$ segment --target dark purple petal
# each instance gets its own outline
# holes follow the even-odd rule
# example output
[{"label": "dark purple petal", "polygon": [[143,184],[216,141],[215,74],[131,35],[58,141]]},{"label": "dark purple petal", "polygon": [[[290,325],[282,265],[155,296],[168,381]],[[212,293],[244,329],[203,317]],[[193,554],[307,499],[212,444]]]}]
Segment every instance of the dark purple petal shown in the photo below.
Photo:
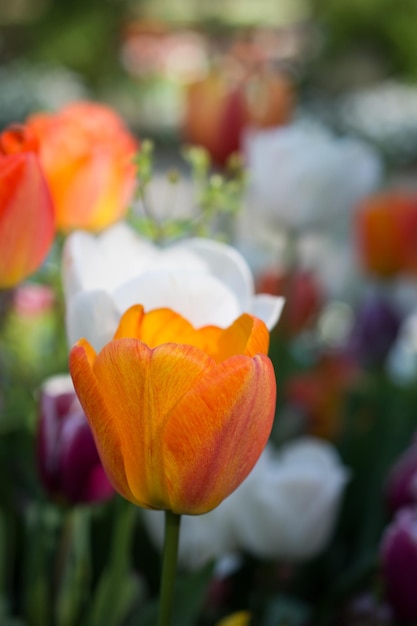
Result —
[{"label": "dark purple petal", "polygon": [[391,513],[393,513],[402,508],[409,505],[417,504],[417,442],[408,448],[393,467],[388,476],[385,490],[388,507]]},{"label": "dark purple petal", "polygon": [[355,358],[367,365],[380,363],[384,361],[398,334],[401,321],[401,317],[394,307],[387,299],[375,294],[369,294],[358,311],[349,344],[350,350]]},{"label": "dark purple petal", "polygon": [[101,464],[99,463],[94,466],[90,472],[89,477],[79,501],[91,503],[96,502],[104,502],[114,496],[115,492],[107,477]]},{"label": "dark purple petal", "polygon": [[[61,483],[61,488],[66,497],[73,503],[80,502],[86,502],[87,494],[90,490],[91,474],[95,474],[96,467],[101,467],[101,462],[98,455],[93,436],[85,416],[82,410],[76,410],[68,415],[63,426],[61,436],[62,440],[61,445],[60,463]],[[96,494],[94,498],[95,502],[98,498]]]},{"label": "dark purple petal", "polygon": [[400,510],[397,514],[393,522],[386,530],[381,543],[381,562],[387,597],[399,618],[408,621],[417,621],[417,507]]},{"label": "dark purple petal", "polygon": [[107,500],[114,492],[103,470],[90,428],[76,396],[70,376],[57,376],[47,380],[41,390],[37,443],[38,464],[40,476],[45,488],[52,497],[74,504],[95,502]]},{"label": "dark purple petal", "polygon": [[[41,390],[37,442],[37,455],[39,471],[42,479],[47,489],[51,492],[59,491],[59,473],[60,443],[61,439],[60,435],[63,423],[70,408],[76,400],[76,395],[72,386],[66,383],[66,378],[59,377],[60,381],[65,381],[64,383],[59,385],[49,384],[49,380],[57,380],[56,376],[52,379],[48,379]],[[57,388],[62,389],[66,388],[66,391],[58,391]]]}]

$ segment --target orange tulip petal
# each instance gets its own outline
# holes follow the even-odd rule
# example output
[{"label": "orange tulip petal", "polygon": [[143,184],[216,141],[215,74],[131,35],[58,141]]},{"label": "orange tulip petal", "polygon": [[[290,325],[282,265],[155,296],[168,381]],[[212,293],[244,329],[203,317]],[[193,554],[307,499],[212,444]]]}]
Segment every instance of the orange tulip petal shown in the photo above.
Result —
[{"label": "orange tulip petal", "polygon": [[224,329],[214,326],[208,326],[196,329],[184,318],[170,309],[155,309],[145,314],[142,305],[135,305],[126,311],[121,319],[114,338],[135,337],[142,340],[150,347],[172,342],[191,345],[199,348],[220,362],[236,354],[244,354],[251,356],[258,354],[267,354],[269,345],[269,332],[264,323],[259,319],[247,314],[243,314],[228,328]]},{"label": "orange tulip petal", "polygon": [[109,479],[113,486],[122,496],[136,504],[140,504],[135,498],[128,486],[122,449],[118,429],[118,425],[113,418],[113,413],[108,408],[103,398],[101,389],[92,369],[95,361],[95,352],[86,340],[82,340],[73,347],[70,354],[69,363],[70,371],[77,394],[87,416],[103,466]]},{"label": "orange tulip petal", "polygon": [[263,321],[248,314],[243,314],[230,326],[224,330],[219,338],[218,347],[219,352],[215,359],[219,362],[235,354],[244,354],[248,356],[253,356],[256,354],[267,354],[269,346],[269,333],[267,328]]},{"label": "orange tulip petal", "polygon": [[177,513],[195,514],[207,512],[215,507],[239,485],[253,468],[268,440],[274,419],[276,392],[275,376],[271,361],[263,354],[252,359],[241,356],[234,357],[210,370],[205,377],[198,381],[174,408],[167,421],[163,436],[163,457],[170,493],[170,508]]},{"label": "orange tulip petal", "polygon": [[11,287],[29,275],[39,267],[47,254],[52,243],[55,227],[52,201],[37,158],[35,154],[29,153],[17,153],[0,157],[0,287]]}]

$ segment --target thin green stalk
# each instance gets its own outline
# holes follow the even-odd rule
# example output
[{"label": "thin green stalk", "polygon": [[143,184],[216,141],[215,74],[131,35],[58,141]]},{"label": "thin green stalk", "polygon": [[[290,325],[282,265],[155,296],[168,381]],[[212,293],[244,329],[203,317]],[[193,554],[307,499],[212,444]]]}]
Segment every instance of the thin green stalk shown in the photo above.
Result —
[{"label": "thin green stalk", "polygon": [[173,600],[174,598],[174,590],[177,562],[178,547],[181,516],[169,511],[165,511],[165,534],[161,581],[160,600],[158,626],[170,626],[171,622]]}]

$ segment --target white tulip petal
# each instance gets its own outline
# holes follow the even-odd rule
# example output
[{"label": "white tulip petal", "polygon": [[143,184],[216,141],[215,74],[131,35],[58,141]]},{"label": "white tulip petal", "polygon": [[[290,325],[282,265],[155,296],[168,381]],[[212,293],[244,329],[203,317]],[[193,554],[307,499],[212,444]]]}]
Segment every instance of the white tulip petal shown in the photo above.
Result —
[{"label": "white tulip petal", "polygon": [[230,325],[240,314],[239,304],[234,294],[220,281],[211,275],[177,269],[171,270],[157,270],[146,272],[120,287],[112,294],[120,314],[134,304],[142,304],[146,311],[167,306],[183,316],[196,327],[213,324],[223,327]]},{"label": "white tulip petal", "polygon": [[152,266],[155,260],[159,255],[159,248],[148,240],[140,236],[125,223],[121,222],[101,233],[97,239],[100,250],[100,257],[103,263],[106,263],[107,270],[110,274],[111,280],[110,284],[106,282],[106,290],[110,291],[114,288],[141,272]]},{"label": "white tulip petal", "polygon": [[70,374],[57,374],[48,378],[43,382],[42,387],[42,391],[45,395],[53,397],[58,396],[65,394],[71,393],[75,393],[74,386]]},{"label": "white tulip petal", "polygon": [[220,278],[230,290],[234,293],[240,304],[242,311],[248,311],[250,306],[250,301],[254,291],[254,287],[253,278],[249,267],[242,255],[237,250],[230,246],[214,240],[202,238],[192,238],[182,241],[179,245],[182,249],[189,250],[196,254],[199,258],[204,259],[208,265],[210,273]]},{"label": "white tulip petal", "polygon": [[262,320],[270,330],[275,326],[279,319],[285,303],[285,299],[281,297],[278,297],[267,294],[259,294],[254,296],[252,303],[251,313]]},{"label": "white tulip petal", "polygon": [[108,342],[112,339],[119,323],[120,315],[111,296],[106,291],[89,291],[79,293],[72,298],[67,305],[66,316],[66,325],[68,341],[70,347],[76,343],[80,338],[87,338],[97,352]]}]

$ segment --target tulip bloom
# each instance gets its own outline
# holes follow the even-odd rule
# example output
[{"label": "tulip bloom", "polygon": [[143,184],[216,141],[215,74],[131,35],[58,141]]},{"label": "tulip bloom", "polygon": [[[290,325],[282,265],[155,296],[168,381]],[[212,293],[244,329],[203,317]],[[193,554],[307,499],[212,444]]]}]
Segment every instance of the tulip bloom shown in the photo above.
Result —
[{"label": "tulip bloom", "polygon": [[324,355],[310,371],[297,373],[287,379],[284,390],[284,396],[288,405],[299,413],[303,420],[306,431],[315,436],[333,440],[341,433],[341,418],[346,394],[359,379],[360,371],[355,363],[348,357],[340,355]]},{"label": "tulip bloom", "polygon": [[190,84],[186,90],[183,132],[187,141],[204,147],[218,165],[224,165],[230,156],[241,149],[242,138],[246,128],[251,127],[262,128],[271,127],[287,123],[291,117],[294,105],[294,97],[293,88],[289,80],[283,75],[265,71],[257,72],[238,81],[227,72],[215,70],[201,80]]},{"label": "tulip bloom", "polygon": [[41,162],[52,193],[56,211],[57,226],[60,231],[67,232],[77,228],[94,231],[102,230],[125,215],[134,190],[135,180],[135,167],[132,159],[138,148],[136,141],[125,127],[121,119],[108,107],[90,102],[79,102],[66,107],[56,114],[37,114],[29,118],[28,125],[39,140]]},{"label": "tulip bloom", "polygon": [[99,458],[92,434],[85,416],[77,399],[70,375],[59,375],[48,378],[41,387],[37,445],[38,467],[43,484],[47,492],[54,498],[72,504],[100,502],[106,501],[114,495],[114,491],[105,474]]},{"label": "tulip bloom", "polygon": [[362,203],[358,209],[356,217],[356,229],[359,252],[364,269],[373,274],[385,278],[389,278],[402,273],[417,275],[417,255],[415,242],[417,238],[417,194],[397,190],[388,190],[390,191],[371,196]]},{"label": "tulip bloom", "polygon": [[299,270],[285,273],[273,270],[262,272],[258,279],[257,284],[259,291],[273,295],[282,294],[285,298],[286,304],[281,318],[278,327],[284,334],[294,336],[300,333],[316,320],[324,301],[324,293],[318,279],[313,272],[306,270]]},{"label": "tulip bloom", "polygon": [[[259,219],[263,218],[267,223],[284,229],[301,231],[313,228],[339,229],[349,224],[351,212],[360,200],[375,190],[380,183],[382,170],[381,161],[378,153],[364,142],[348,137],[340,138],[333,135],[321,126],[312,126],[299,121],[285,126],[248,133],[245,139],[245,151],[250,182],[249,193],[249,203]],[[348,170],[351,176],[346,176]]]},{"label": "tulip bloom", "polygon": [[76,391],[91,426],[104,467],[115,489],[128,500],[145,508],[169,510],[176,514],[199,514],[209,512],[238,487],[254,466],[267,442],[274,419],[276,388],[273,366],[267,355],[269,334],[263,322],[245,313],[225,330],[211,325],[196,330],[188,321],[169,309],[157,309],[145,314],[142,306],[138,305],[129,309],[123,316],[114,338],[97,355],[87,340],[79,340],[70,353],[70,369]]},{"label": "tulip bloom", "polygon": [[415,623],[417,619],[417,597],[416,590],[417,568],[417,509],[413,507],[408,507],[398,511],[393,521],[385,530],[381,543],[380,549],[381,567],[387,598],[395,610],[397,617],[409,623]]},{"label": "tulip bloom", "polygon": [[37,142],[26,127],[13,127],[0,134],[0,288],[8,288],[14,286],[35,271],[45,259],[53,240],[55,229],[53,204],[37,154]]},{"label": "tulip bloom", "polygon": [[382,364],[385,360],[398,335],[401,323],[401,318],[399,313],[394,306],[389,300],[375,294],[369,294],[360,305],[356,317],[352,332],[348,342],[348,348],[353,357],[355,357],[362,363],[368,366]]},{"label": "tulip bloom", "polygon": [[417,441],[413,441],[409,448],[402,454],[390,470],[387,479],[385,487],[386,502],[391,513],[394,513],[405,507],[417,504]]}]

